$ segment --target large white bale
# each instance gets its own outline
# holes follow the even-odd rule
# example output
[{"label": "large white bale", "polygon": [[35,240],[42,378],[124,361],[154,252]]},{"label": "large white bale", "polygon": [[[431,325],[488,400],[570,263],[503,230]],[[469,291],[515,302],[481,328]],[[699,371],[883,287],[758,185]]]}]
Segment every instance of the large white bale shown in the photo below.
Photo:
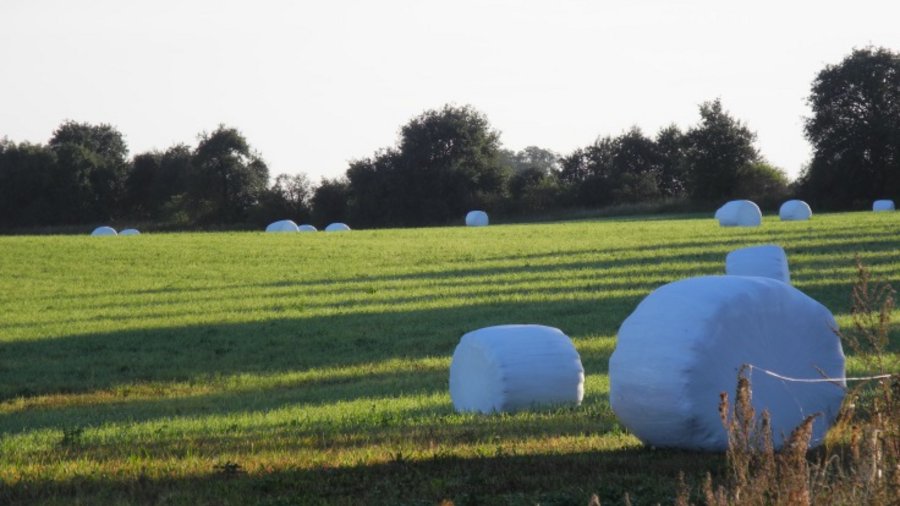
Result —
[{"label": "large white bale", "polygon": [[873,202],[873,211],[877,212],[888,211],[895,211],[895,206],[894,201],[889,199],[882,200],[877,200]]},{"label": "large white bale", "polygon": [[338,222],[332,223],[328,225],[325,229],[326,232],[330,232],[349,231],[351,230],[349,226],[343,223]]},{"label": "large white bale", "polygon": [[298,232],[298,227],[296,223],[291,220],[282,220],[271,223],[267,226],[265,230],[267,232]]},{"label": "large white bale", "polygon": [[315,226],[308,224],[303,224],[298,226],[298,231],[301,232],[316,232],[317,230]]},{"label": "large white bale", "polygon": [[779,216],[782,221],[802,221],[809,220],[813,214],[810,207],[805,201],[799,200],[788,200],[782,204],[779,210]]},{"label": "large white bale", "polygon": [[115,236],[118,234],[114,228],[107,226],[102,226],[94,229],[90,235],[93,236]]},{"label": "large white bale", "polygon": [[761,224],[762,215],[758,206],[753,202],[749,200],[736,200],[728,202],[718,209],[715,214],[715,218],[719,221],[720,226],[740,226],[744,227],[757,226]]},{"label": "large white bale", "polygon": [[140,235],[140,231],[137,229],[132,228],[128,228],[121,231],[118,235],[123,236],[131,236]]},{"label": "large white bale", "polygon": [[784,249],[776,245],[764,245],[738,249],[731,252],[726,256],[726,275],[765,277],[778,280],[790,284],[790,275],[788,261]]},{"label": "large white bale", "polygon": [[449,384],[451,397],[456,411],[486,413],[515,411],[540,405],[581,404],[584,392],[584,371],[577,351],[569,338],[558,329],[540,325],[503,325],[484,328],[464,334],[455,350],[450,368]]},{"label": "large white bale", "polygon": [[483,226],[487,226],[489,222],[488,216],[486,212],[479,210],[474,210],[467,213],[465,220],[466,225],[474,227]]},{"label": "large white bale", "polygon": [[662,286],[646,297],[620,327],[617,344],[609,365],[610,403],[619,420],[647,445],[698,450],[723,451],[727,446],[727,437],[717,410],[720,392],[728,392],[732,401],[741,364],[750,364],[793,378],[842,378],[837,382],[804,383],[781,380],[754,369],[751,374],[753,405],[757,414],[767,409],[771,416],[774,443],[777,448],[806,415],[821,413],[813,425],[812,445],[819,444],[837,415],[844,393],[844,357],[833,316],[825,307],[788,284],[762,277],[708,276],[681,280]]}]

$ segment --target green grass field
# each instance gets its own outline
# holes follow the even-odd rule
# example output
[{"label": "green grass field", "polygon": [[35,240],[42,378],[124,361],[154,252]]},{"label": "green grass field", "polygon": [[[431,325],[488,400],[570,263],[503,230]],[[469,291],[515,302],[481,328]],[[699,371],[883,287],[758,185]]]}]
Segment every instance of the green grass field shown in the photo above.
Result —
[{"label": "green grass field", "polygon": [[[723,273],[726,252],[745,245],[776,243],[787,249],[795,285],[830,308],[846,326],[857,253],[877,278],[900,288],[900,213],[816,215],[811,222],[784,223],[770,216],[759,229],[722,229],[709,217],[619,219],[528,225],[363,231],[340,234],[186,233],[104,238],[82,236],[0,237],[0,503],[83,504],[436,504],[447,498],[458,504],[584,504],[597,492],[605,504],[620,504],[626,490],[635,504],[671,502],[680,469],[692,480],[721,469],[721,456],[645,448],[617,422],[609,407],[607,367],[617,328],[644,296],[664,283],[690,276]],[[575,341],[586,371],[586,394],[581,407],[492,416],[455,415],[448,392],[448,369],[452,352],[463,332],[502,323],[537,323],[559,327]],[[900,332],[894,324],[893,351],[900,349]],[[864,372],[851,356],[849,373]]]}]

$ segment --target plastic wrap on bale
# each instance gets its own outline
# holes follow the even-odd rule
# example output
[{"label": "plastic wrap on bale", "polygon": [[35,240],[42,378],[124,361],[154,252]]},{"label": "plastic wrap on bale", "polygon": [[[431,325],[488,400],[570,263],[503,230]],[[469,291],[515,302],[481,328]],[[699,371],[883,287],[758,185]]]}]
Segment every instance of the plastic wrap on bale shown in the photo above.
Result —
[{"label": "plastic wrap on bale", "polygon": [[479,210],[474,210],[467,213],[465,220],[467,226],[474,227],[487,226],[489,222],[488,216],[486,212]]},{"label": "plastic wrap on bale", "polygon": [[788,200],[781,205],[779,209],[779,216],[782,221],[805,221],[810,219],[812,215],[812,211],[809,205],[805,201],[799,200]]},{"label": "plastic wrap on bale", "polygon": [[352,229],[344,223],[340,222],[336,222],[328,225],[324,230],[327,232],[338,232],[349,231]]},{"label": "plastic wrap on bale", "polygon": [[93,236],[115,236],[118,234],[114,228],[107,226],[101,226],[94,229],[90,235]]},{"label": "plastic wrap on bale", "polygon": [[294,221],[290,220],[281,220],[272,223],[267,226],[265,230],[267,232],[273,233],[276,232],[298,232],[298,227]]},{"label": "plastic wrap on bale", "polygon": [[727,227],[751,227],[761,225],[762,215],[760,209],[754,202],[747,200],[735,200],[728,202],[718,209],[715,214],[715,218],[719,221],[720,226]]},{"label": "plastic wrap on bale", "polygon": [[558,329],[540,325],[504,325],[484,328],[465,334],[455,349],[450,369],[449,386],[452,400],[456,411],[485,413],[517,411],[534,407],[552,405],[580,405],[584,392],[584,370],[578,353],[568,336]]},{"label": "plastic wrap on bale", "polygon": [[696,450],[723,451],[727,448],[727,436],[717,410],[721,391],[733,394],[742,364],[750,364],[793,378],[842,378],[836,382],[810,383],[791,382],[769,376],[757,370],[751,373],[753,405],[757,413],[769,410],[774,443],[779,449],[790,432],[809,414],[822,413],[813,423],[812,446],[819,444],[838,413],[844,394],[844,357],[833,316],[825,307],[788,284],[768,278],[733,276],[710,276],[687,279],[664,285],[647,296],[621,326],[609,367],[610,403],[618,419],[646,445]]},{"label": "plastic wrap on bale", "polygon": [[738,249],[731,252],[726,256],[726,275],[765,277],[778,280],[790,284],[790,274],[788,261],[784,249],[776,245],[764,245]]},{"label": "plastic wrap on bale", "polygon": [[895,211],[895,204],[893,200],[887,199],[882,200],[877,200],[873,202],[873,211],[880,212]]}]

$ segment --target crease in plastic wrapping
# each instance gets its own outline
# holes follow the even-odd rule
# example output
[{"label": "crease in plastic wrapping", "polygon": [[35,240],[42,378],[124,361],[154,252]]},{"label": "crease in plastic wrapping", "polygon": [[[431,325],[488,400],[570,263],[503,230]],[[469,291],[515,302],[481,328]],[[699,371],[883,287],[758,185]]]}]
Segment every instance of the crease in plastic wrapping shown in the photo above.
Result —
[{"label": "crease in plastic wrapping", "polygon": [[[844,378],[844,356],[832,314],[824,306],[786,283],[764,277],[710,276],[681,280],[662,286],[646,297],[620,327],[616,346],[609,365],[610,403],[618,419],[646,445],[723,452],[727,447],[727,436],[718,413],[719,393],[726,392],[733,398],[739,371],[743,364],[751,364],[792,378]],[[844,383],[802,383],[783,381],[757,371],[751,374],[753,408],[759,413],[767,409],[771,416],[774,443],[777,449],[807,415],[820,413],[813,423],[812,446],[819,444],[838,413],[844,394]]]},{"label": "crease in plastic wrapping", "polygon": [[481,413],[512,412],[546,405],[580,405],[584,394],[584,370],[578,353],[569,337],[558,329],[540,325],[502,325],[484,328],[465,334],[455,349],[450,368],[449,385],[451,397],[456,411]]}]

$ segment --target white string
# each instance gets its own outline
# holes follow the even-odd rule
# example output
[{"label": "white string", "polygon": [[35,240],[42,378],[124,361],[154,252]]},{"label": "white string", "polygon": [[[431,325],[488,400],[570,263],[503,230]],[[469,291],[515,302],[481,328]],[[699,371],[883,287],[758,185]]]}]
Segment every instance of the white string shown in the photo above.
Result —
[{"label": "white string", "polygon": [[746,364],[751,370],[755,369],[773,377],[786,381],[805,383],[820,383],[829,382],[831,383],[845,381],[863,381],[892,378],[893,374],[887,374],[863,377],[826,378],[817,378],[813,379],[803,378],[795,378],[781,375],[772,371],[750,364]]}]

